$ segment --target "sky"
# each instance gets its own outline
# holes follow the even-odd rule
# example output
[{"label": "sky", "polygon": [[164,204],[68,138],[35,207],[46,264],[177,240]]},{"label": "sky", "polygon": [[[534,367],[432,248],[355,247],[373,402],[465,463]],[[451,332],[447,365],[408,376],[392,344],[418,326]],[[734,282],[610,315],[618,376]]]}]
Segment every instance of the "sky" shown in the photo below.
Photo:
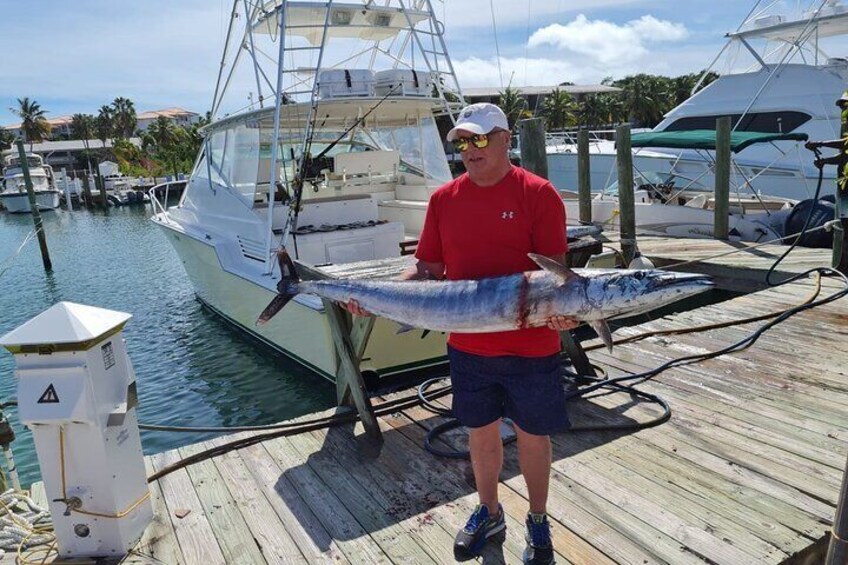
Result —
[{"label": "sky", "polygon": [[[10,110],[22,96],[36,100],[51,118],[76,113],[96,114],[99,108],[120,96],[132,99],[138,112],[177,106],[202,114],[210,109],[233,0],[32,0],[0,0],[0,127],[19,122]],[[697,72],[709,65],[724,43],[724,34],[736,28],[749,12],[754,2],[734,0],[432,0],[437,17],[444,21],[446,42],[462,87],[548,85],[564,82],[595,84],[607,77],[619,78],[641,72],[672,76]]]}]

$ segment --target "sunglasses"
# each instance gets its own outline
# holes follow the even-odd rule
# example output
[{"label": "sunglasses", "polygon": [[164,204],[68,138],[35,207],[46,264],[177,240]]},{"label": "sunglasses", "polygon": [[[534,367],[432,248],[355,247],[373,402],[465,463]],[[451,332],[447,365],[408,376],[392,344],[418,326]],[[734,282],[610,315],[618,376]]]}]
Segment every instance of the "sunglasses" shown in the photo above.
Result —
[{"label": "sunglasses", "polygon": [[461,153],[462,153],[468,150],[470,143],[477,149],[485,149],[489,144],[491,135],[499,132],[493,132],[488,134],[477,134],[469,137],[457,138],[451,142],[454,148]]}]

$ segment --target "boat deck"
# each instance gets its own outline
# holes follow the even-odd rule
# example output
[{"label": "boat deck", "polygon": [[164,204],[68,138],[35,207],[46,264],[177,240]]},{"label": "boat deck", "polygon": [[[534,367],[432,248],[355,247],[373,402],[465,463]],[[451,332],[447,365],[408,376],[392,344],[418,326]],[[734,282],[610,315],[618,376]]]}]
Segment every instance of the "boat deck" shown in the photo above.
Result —
[{"label": "boat deck", "polygon": [[[560,433],[553,438],[553,467],[549,504],[558,564],[765,564],[818,562],[826,549],[848,450],[848,392],[844,348],[848,334],[848,301],[840,300],[796,315],[763,334],[750,349],[696,364],[668,370],[638,388],[661,397],[671,406],[672,418],[659,426],[637,430],[625,427],[657,417],[659,408],[622,393],[572,401],[568,406],[574,426],[619,425],[621,430]],[[469,462],[433,456],[423,448],[426,433],[446,419],[420,406],[379,408],[410,394],[406,391],[374,399],[385,441],[378,454],[357,423],[268,440],[176,471],[151,484],[156,517],[126,563],[451,563],[452,539],[477,502]],[[677,357],[717,350],[743,339],[763,321],[698,333],[658,335],[617,346],[611,355],[594,340],[585,343],[590,359],[611,376],[641,372]],[[677,330],[784,310],[805,301],[815,289],[812,279],[747,295],[615,331],[616,340],[652,330]],[[508,445],[499,491],[509,526],[504,539],[488,544],[483,563],[520,563],[527,495],[516,461],[515,444]],[[248,434],[238,434],[147,457],[149,471],[159,470],[182,458]],[[441,448],[463,448],[466,436],[459,428],[442,435]],[[823,280],[822,296],[840,288],[835,279]],[[665,241],[665,254],[674,259],[673,242]],[[653,257],[648,241],[639,239],[643,252]],[[434,402],[447,407],[449,395]]]}]

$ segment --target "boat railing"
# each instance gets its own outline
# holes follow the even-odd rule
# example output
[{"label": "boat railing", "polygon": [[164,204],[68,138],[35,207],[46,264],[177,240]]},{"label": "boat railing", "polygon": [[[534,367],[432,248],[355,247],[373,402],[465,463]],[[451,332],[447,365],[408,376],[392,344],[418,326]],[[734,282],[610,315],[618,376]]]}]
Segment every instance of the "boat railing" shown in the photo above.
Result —
[{"label": "boat railing", "polygon": [[[576,145],[579,131],[577,128],[572,130],[551,131],[546,133],[546,145]],[[606,141],[615,141],[616,129],[598,129],[596,130],[589,130],[589,139],[590,143],[600,143]]]},{"label": "boat railing", "polygon": [[170,188],[170,184],[165,183],[163,196],[163,200],[160,202],[156,193],[158,188],[161,192],[162,185],[156,185],[147,190],[153,209],[153,215],[161,217],[165,223],[171,223],[167,213],[167,205]]}]

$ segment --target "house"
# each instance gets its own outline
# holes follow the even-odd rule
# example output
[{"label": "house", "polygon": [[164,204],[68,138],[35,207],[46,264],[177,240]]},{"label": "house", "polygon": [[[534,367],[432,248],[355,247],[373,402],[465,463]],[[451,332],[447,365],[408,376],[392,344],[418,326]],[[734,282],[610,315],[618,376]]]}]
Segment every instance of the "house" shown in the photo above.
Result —
[{"label": "house", "polygon": [[199,121],[201,117],[199,114],[177,107],[173,107],[160,110],[148,111],[141,113],[137,115],[137,131],[146,131],[149,126],[161,116],[166,117],[176,125],[188,128],[193,124]]}]

